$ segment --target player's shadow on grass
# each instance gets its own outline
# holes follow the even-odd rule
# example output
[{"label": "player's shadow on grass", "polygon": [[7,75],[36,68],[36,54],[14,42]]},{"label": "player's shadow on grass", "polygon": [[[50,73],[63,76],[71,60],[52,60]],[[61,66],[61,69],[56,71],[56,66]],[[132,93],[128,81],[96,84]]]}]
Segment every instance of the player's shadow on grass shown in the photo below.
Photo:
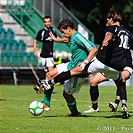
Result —
[{"label": "player's shadow on grass", "polygon": [[[78,117],[85,117],[83,118],[87,117],[86,118],[92,117],[103,118],[122,118],[122,116],[121,111],[117,111],[116,113],[113,113],[109,111],[100,111],[98,112],[90,113],[86,114],[82,114],[82,115]],[[42,116],[45,117],[69,117],[66,115],[61,114],[63,115],[54,115]],[[130,115],[130,118],[133,117],[133,111],[129,111]],[[103,113],[106,113],[104,116]]]},{"label": "player's shadow on grass", "polygon": [[[89,113],[84,117],[98,117],[101,118],[99,117],[104,118],[122,118],[122,114],[121,111],[118,111],[114,113],[110,111],[98,111],[100,112],[96,112],[89,114]],[[133,117],[133,111],[129,111],[130,117],[129,118]],[[104,116],[103,113],[106,113]],[[102,114],[102,115],[101,116],[101,114]],[[108,114],[109,114],[109,115],[108,116]],[[125,119],[125,118],[124,117],[124,119]]]},{"label": "player's shadow on grass", "polygon": [[[52,115],[42,116],[45,117],[71,117],[66,114],[64,115],[65,114],[60,115],[62,114],[58,115]],[[87,116],[83,114],[80,116],[72,116],[75,117],[85,117]]]},{"label": "player's shadow on grass", "polygon": [[7,99],[0,99],[0,101],[5,101]]}]

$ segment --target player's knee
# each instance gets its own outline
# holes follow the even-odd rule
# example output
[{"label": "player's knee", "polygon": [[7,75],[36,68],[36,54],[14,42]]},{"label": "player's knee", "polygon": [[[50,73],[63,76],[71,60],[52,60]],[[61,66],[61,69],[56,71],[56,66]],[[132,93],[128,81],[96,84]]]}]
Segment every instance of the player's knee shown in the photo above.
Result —
[{"label": "player's knee", "polygon": [[74,100],[74,97],[72,95],[68,94],[64,91],[63,92],[63,97],[67,100],[65,101],[70,102]]},{"label": "player's knee", "polygon": [[129,77],[130,76],[123,75],[122,80],[123,82],[127,82],[126,81]]},{"label": "player's knee", "polygon": [[51,80],[52,78],[52,77],[49,72],[47,73],[46,74],[46,79]]},{"label": "player's knee", "polygon": [[98,81],[97,83],[95,79],[91,79],[90,82],[90,86],[97,86],[98,85]]},{"label": "player's knee", "polygon": [[64,91],[63,92],[63,96],[65,99],[69,99],[69,95]]},{"label": "player's knee", "polygon": [[130,73],[126,70],[125,69],[122,73],[122,81],[125,82],[126,82],[126,80],[130,77]]},{"label": "player's knee", "polygon": [[119,88],[122,86],[126,86],[126,83],[121,80],[116,80],[115,83],[118,89]]}]

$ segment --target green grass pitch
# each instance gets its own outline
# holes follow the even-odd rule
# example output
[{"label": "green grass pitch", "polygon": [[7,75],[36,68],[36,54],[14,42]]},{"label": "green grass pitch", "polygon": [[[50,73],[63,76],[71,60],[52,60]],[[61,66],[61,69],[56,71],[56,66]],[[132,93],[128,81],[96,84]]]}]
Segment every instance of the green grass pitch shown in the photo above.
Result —
[{"label": "green grass pitch", "polygon": [[100,93],[99,100],[99,107],[100,111],[96,113],[86,114],[83,113],[86,109],[88,109],[88,105],[92,106],[91,105],[89,93],[89,85],[83,85],[79,93],[74,95],[77,101],[77,109],[84,114],[81,117],[68,117],[67,115],[69,112],[65,101],[62,95],[63,87],[62,85],[55,86],[54,93],[53,91],[51,102],[51,110],[48,112],[44,112],[39,116],[33,116],[29,111],[29,106],[31,102],[35,100],[42,101],[43,99],[43,94],[36,94],[33,89],[33,85],[17,85],[19,86],[11,85],[0,85],[0,133],[105,133],[124,133],[133,132],[133,87],[127,87],[128,102],[127,102],[131,117],[128,119],[122,119],[121,114],[121,102],[116,113],[114,115],[108,106],[109,101],[114,101],[116,88],[111,86],[100,86],[99,89]]}]

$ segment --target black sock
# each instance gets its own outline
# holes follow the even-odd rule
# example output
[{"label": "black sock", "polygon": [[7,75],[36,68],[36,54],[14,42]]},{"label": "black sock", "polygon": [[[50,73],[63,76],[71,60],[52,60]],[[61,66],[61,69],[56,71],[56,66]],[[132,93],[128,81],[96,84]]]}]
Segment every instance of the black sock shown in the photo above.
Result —
[{"label": "black sock", "polygon": [[40,80],[35,84],[39,87],[41,86],[41,81]]},{"label": "black sock", "polygon": [[117,103],[115,104],[119,105],[120,100],[116,99],[114,103]]},{"label": "black sock", "polygon": [[123,99],[127,100],[127,96],[126,89],[125,87],[121,87],[121,96],[120,94],[121,101]]},{"label": "black sock", "polygon": [[[98,99],[99,95],[99,93],[98,86],[90,86],[90,93],[91,101],[96,101]],[[96,104],[92,104],[92,107],[95,111],[98,107],[98,103],[94,103]]]},{"label": "black sock", "polygon": [[64,81],[71,78],[72,76],[70,74],[70,69],[69,71],[63,72],[55,77],[54,78],[54,83],[58,83],[59,82]]},{"label": "black sock", "polygon": [[96,104],[92,104],[92,107],[95,111],[98,107],[98,103],[94,103]]},{"label": "black sock", "polygon": [[76,105],[76,100],[75,99],[71,102],[67,102],[67,104],[70,110],[73,115],[78,115],[78,111]]},{"label": "black sock", "polygon": [[115,81],[115,83],[117,87],[117,89],[116,96],[120,96],[121,100],[123,99],[127,100],[127,96],[126,87],[126,83],[124,82],[121,81],[123,80],[118,80],[120,81]]},{"label": "black sock", "polygon": [[46,78],[46,72],[44,70],[41,72],[40,79],[41,80],[42,80]]},{"label": "black sock", "polygon": [[99,93],[98,86],[90,86],[90,93],[91,101],[96,101],[98,99],[99,95]]},{"label": "black sock", "polygon": [[41,71],[41,73],[40,77],[39,82],[38,80],[36,84],[39,88],[41,85],[41,81],[40,80],[41,80],[45,79],[46,75],[46,72],[44,71],[45,70]]}]

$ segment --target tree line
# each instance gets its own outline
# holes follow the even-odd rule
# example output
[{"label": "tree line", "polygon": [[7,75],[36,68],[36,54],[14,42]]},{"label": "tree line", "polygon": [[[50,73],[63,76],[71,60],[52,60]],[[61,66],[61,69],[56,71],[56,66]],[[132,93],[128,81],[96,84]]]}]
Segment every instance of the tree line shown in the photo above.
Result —
[{"label": "tree line", "polygon": [[118,0],[120,1],[112,0],[59,0],[80,20],[80,21],[91,31],[94,33],[95,37],[95,43],[99,44],[101,43],[104,36],[105,25],[106,21],[106,15],[109,10],[116,9],[121,12],[124,16],[123,18],[122,25],[124,25],[129,31],[133,33],[133,4],[132,0]]}]

